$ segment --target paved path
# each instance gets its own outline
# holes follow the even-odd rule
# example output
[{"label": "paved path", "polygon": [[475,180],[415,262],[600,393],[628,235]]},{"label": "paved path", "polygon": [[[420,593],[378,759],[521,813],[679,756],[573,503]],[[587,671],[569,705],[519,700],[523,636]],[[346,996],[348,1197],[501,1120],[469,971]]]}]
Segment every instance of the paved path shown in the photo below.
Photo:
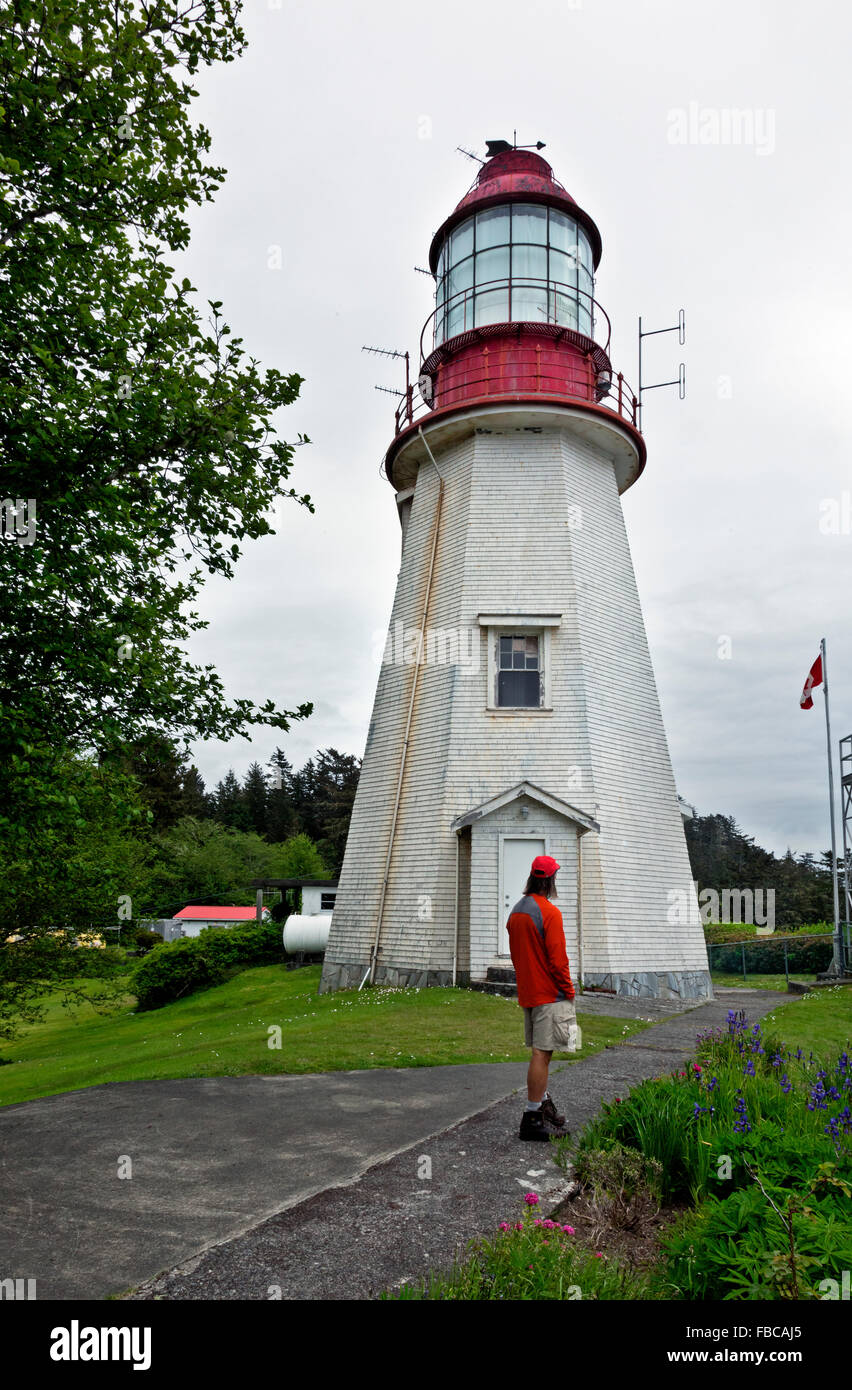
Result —
[{"label": "paved path", "polygon": [[[519,1143],[516,1136],[527,1065],[511,1063],[297,1076],[216,1078],[115,1083],[0,1109],[0,1184],[3,1212],[0,1240],[0,1277],[36,1278],[38,1299],[99,1299],[134,1288],[136,1298],[201,1299],[270,1299],[362,1299],[451,1258],[458,1243],[516,1214],[523,1190],[553,1188],[560,1176],[540,1146]],[[665,1071],[690,1054],[698,1030],[724,1021],[732,999],[756,1019],[790,996],[739,989],[580,1062],[564,1065],[553,1089],[575,1131],[594,1115],[602,1101],[626,1092],[631,1084]],[[117,1176],[129,1157],[133,1176]]]}]

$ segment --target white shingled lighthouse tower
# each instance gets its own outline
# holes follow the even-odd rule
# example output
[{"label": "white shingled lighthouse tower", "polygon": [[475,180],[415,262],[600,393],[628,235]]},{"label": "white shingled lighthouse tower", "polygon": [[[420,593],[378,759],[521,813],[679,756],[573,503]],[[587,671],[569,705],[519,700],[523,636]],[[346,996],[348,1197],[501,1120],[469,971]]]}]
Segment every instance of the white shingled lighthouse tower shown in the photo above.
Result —
[{"label": "white shingled lighthouse tower", "polygon": [[373,982],[420,986],[511,978],[506,918],[520,896],[533,857],[547,853],[562,865],[557,884],[572,972],[584,985],[631,995],[690,1000],[712,997],[704,940],[620,500],[642,473],[647,455],[634,394],[609,362],[609,321],[594,296],[601,235],[539,154],[496,140],[472,187],[431,241],[430,266],[437,284],[436,307],[423,332],[419,381],[405,392],[383,468],[395,493],[402,534],[401,566],[325,957],[322,991]]}]

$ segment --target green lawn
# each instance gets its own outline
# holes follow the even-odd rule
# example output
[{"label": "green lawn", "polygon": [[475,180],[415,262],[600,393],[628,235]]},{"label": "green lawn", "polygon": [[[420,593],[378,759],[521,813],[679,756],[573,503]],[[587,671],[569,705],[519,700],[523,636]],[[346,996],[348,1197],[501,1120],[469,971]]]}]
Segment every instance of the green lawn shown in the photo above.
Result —
[{"label": "green lawn", "polygon": [[[725,974],[712,972],[711,976],[713,985],[726,988],[733,987],[786,991],[787,981],[784,974],[749,974],[744,981],[742,974]],[[814,974],[799,974],[791,973],[789,977],[792,981],[813,985],[815,978]]]},{"label": "green lawn", "polygon": [[[227,983],[151,1012],[136,1014],[131,995],[120,1012],[102,1016],[85,1007],[70,1017],[58,994],[49,998],[46,1018],[1,1050],[12,1064],[0,1066],[0,1105],[114,1081],[224,1075],[297,1073],[503,1061],[528,1061],[530,1051],[523,1046],[523,1017],[515,1000],[459,989],[390,990],[381,987],[317,995],[321,966],[291,971],[277,965],[245,970]],[[649,1025],[642,1022],[591,1015],[577,1014],[583,1033],[583,1051],[563,1058],[574,1062]],[[268,1047],[270,1026],[281,1027],[281,1049]]]},{"label": "green lawn", "polygon": [[816,990],[790,1003],[781,1005],[761,1021],[765,1033],[779,1035],[790,1047],[806,1049],[825,1060],[842,1049],[852,1052],[852,986],[842,985]]}]

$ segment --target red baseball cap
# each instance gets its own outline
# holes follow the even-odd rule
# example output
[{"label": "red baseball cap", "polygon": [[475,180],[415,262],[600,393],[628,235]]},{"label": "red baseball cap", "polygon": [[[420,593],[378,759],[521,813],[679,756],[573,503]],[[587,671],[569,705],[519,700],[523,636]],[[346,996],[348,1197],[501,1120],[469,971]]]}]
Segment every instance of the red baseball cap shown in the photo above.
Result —
[{"label": "red baseball cap", "polygon": [[556,873],[560,869],[560,865],[550,856],[539,856],[534,859],[531,868],[531,874],[549,877]]}]

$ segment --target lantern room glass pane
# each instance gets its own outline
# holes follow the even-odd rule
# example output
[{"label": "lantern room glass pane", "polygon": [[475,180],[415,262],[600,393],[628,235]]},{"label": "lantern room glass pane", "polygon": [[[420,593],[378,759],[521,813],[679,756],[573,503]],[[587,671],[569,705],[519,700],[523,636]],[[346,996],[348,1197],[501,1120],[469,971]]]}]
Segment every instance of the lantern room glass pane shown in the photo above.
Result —
[{"label": "lantern room glass pane", "polygon": [[545,246],[547,242],[547,208],[534,205],[517,204],[512,206],[512,243],[522,242]]},{"label": "lantern room glass pane", "polygon": [[577,243],[579,250],[579,256],[581,263],[587,270],[591,277],[594,267],[591,245],[588,238],[582,228],[577,228]]},{"label": "lantern room glass pane", "polygon": [[508,281],[503,286],[493,289],[477,291],[475,306],[475,326],[509,322],[509,298]]},{"label": "lantern room glass pane", "polygon": [[477,251],[491,247],[508,244],[510,240],[510,215],[508,207],[497,207],[478,213],[476,221],[476,247]]},{"label": "lantern room glass pane", "polygon": [[543,281],[547,279],[547,254],[545,246],[523,245],[512,245],[512,280],[522,277],[539,279]]},{"label": "lantern room glass pane", "polygon": [[549,224],[549,242],[551,247],[566,253],[573,250],[577,237],[577,225],[574,220],[552,209],[551,208]]},{"label": "lantern room glass pane", "polygon": [[451,247],[451,264],[454,265],[473,252],[474,219],[471,217],[459,225],[453,233]]},{"label": "lantern room glass pane", "polygon": [[472,326],[472,298],[462,296],[448,308],[446,322],[446,338],[450,338],[465,331]]},{"label": "lantern room glass pane", "polygon": [[473,273],[474,261],[473,257],[469,257],[460,263],[454,266],[449,275],[449,298],[451,299],[460,292],[472,288],[473,282]]},{"label": "lantern room glass pane", "polygon": [[506,246],[478,253],[476,257],[476,281],[477,287],[498,281],[508,280],[510,271],[510,247]]},{"label": "lantern room glass pane", "polygon": [[578,305],[576,297],[571,294],[561,293],[552,287],[548,297],[549,320],[562,327],[579,329]]},{"label": "lantern room glass pane", "polygon": [[545,284],[535,285],[513,279],[512,286],[512,321],[523,321],[541,323],[548,322],[548,293]]},{"label": "lantern room glass pane", "polygon": [[564,287],[577,287],[577,268],[573,258],[558,251],[551,250],[549,258],[549,279],[558,290]]}]

